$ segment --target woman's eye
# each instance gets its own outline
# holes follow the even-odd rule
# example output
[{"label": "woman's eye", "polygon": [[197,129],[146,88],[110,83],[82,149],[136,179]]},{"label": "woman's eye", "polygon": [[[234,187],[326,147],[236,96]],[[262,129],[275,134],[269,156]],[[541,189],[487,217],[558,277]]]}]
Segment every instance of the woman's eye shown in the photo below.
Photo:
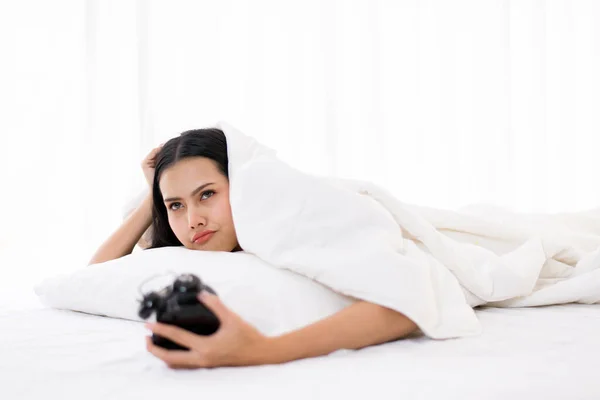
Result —
[{"label": "woman's eye", "polygon": [[[209,198],[213,196],[215,193],[217,193],[211,190],[206,190],[208,191],[203,192],[200,199],[205,200]],[[178,210],[180,208],[181,204],[180,202],[174,202],[169,205],[169,210],[174,211]],[[207,194],[210,194],[210,196],[206,197]],[[175,209],[174,206],[177,206]]]},{"label": "woman's eye", "polygon": [[211,190],[210,190],[203,192],[201,198],[204,199],[205,199],[205,195],[209,193],[211,193],[211,196],[208,197],[212,197],[215,193],[215,192]]},{"label": "woman's eye", "polygon": [[174,203],[172,203],[169,207],[170,210],[175,211],[179,208],[175,209],[172,207],[175,205],[179,205],[182,203],[176,202]]}]

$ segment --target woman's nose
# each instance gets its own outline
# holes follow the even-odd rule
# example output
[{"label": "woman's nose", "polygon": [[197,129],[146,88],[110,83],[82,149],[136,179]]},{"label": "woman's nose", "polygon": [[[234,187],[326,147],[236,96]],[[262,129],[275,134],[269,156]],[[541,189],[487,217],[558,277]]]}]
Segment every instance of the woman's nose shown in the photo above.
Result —
[{"label": "woman's nose", "polygon": [[192,211],[188,214],[188,218],[189,226],[193,229],[194,229],[199,226],[206,226],[206,218],[198,213],[197,211]]}]

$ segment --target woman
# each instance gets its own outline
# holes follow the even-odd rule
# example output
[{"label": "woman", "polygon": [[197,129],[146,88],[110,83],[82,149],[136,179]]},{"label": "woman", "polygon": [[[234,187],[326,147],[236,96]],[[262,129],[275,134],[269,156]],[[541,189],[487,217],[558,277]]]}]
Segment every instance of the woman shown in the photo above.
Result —
[{"label": "woman", "polygon": [[[226,138],[220,129],[199,129],[185,132],[151,151],[141,163],[146,180],[151,187],[151,193],[112,236],[97,251],[89,264],[103,262],[130,254],[144,232],[152,225],[151,248],[170,246],[183,246],[189,249],[232,252],[242,250],[238,242],[229,200],[228,162]],[[221,321],[221,328],[212,336],[200,336],[175,326],[157,323],[145,325],[153,332],[189,348],[189,351],[167,350],[153,345],[149,336],[145,339],[148,351],[165,362],[172,368],[184,368],[276,364],[303,358],[325,355],[340,349],[357,349],[405,337],[417,329],[416,324],[399,312],[373,303],[358,301],[335,314],[303,328],[275,337],[265,336],[224,305],[217,296],[204,293],[198,297]]]}]

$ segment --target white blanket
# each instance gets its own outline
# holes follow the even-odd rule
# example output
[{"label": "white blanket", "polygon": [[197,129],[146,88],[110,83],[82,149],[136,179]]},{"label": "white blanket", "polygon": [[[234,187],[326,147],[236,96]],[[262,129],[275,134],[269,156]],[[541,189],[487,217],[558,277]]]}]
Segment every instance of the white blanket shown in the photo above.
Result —
[{"label": "white blanket", "polygon": [[486,209],[463,212],[440,210],[405,204],[381,188],[367,182],[333,179],[310,175],[297,170],[278,159],[274,151],[222,121],[216,125],[226,133],[229,154],[230,198],[234,222],[241,247],[272,265],[302,274],[346,295],[392,308],[411,318],[427,336],[438,339],[478,334],[481,329],[473,309],[476,305],[489,304],[497,306],[530,306],[573,302],[600,303],[600,210],[570,215],[520,215],[494,210],[495,219],[488,218]]}]

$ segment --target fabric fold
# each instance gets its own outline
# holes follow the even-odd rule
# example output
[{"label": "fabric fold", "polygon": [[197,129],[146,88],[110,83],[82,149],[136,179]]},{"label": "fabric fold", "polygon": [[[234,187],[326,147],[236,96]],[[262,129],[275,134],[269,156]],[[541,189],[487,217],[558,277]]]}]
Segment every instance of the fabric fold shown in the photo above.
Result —
[{"label": "fabric fold", "polygon": [[[394,309],[412,319],[429,338],[441,339],[478,334],[482,329],[472,308],[480,305],[511,306],[530,306],[578,301],[590,303],[600,302],[599,283],[600,258],[586,258],[586,279],[570,279],[579,262],[589,253],[575,247],[577,240],[567,240],[559,231],[543,233],[514,218],[502,222],[463,212],[435,209],[405,204],[382,188],[368,182],[315,176],[299,171],[279,159],[274,151],[221,120],[217,125],[226,134],[229,156],[230,202],[239,242],[244,250],[254,254],[274,267],[286,269],[308,277],[339,293]],[[592,229],[588,229],[579,236],[586,249],[597,240],[600,248],[600,231],[596,238]],[[548,283],[554,277],[557,283]]]}]

